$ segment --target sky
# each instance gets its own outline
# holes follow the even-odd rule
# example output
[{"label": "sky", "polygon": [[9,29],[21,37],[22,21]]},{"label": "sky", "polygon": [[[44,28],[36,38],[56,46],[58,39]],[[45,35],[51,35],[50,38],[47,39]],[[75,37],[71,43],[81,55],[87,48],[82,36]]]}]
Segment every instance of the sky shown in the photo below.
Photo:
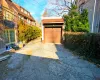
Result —
[{"label": "sky", "polygon": [[42,13],[43,15],[44,10],[47,5],[47,0],[11,0],[14,2],[18,4],[30,12],[31,14],[35,19],[35,20],[40,21],[41,17]]},{"label": "sky", "polygon": [[[54,7],[48,4],[49,2],[53,2],[57,0],[11,0],[14,2],[18,4],[30,12],[34,19],[35,17],[35,20],[40,21],[41,19],[41,17],[46,7],[47,8],[51,8]],[[70,0],[65,0],[68,1],[72,1]],[[52,13],[52,12],[51,11],[51,13]]]}]

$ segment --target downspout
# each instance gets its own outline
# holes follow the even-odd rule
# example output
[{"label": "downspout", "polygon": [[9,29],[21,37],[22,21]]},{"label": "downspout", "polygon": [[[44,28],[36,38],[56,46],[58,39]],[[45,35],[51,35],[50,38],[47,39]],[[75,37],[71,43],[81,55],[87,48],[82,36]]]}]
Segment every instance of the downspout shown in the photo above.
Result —
[{"label": "downspout", "polygon": [[17,45],[18,41],[18,28],[17,30],[18,27],[16,22],[14,22],[15,24],[14,28],[15,26],[14,30],[15,36],[15,42]]},{"label": "downspout", "polygon": [[91,31],[93,34],[94,30],[93,32],[94,22],[95,15],[96,5],[96,0],[95,0],[94,7],[93,16],[92,25],[92,29]]},{"label": "downspout", "polygon": [[[41,21],[42,33],[42,41],[44,41],[44,26],[42,21]],[[43,20],[43,17],[40,19]]]},{"label": "downspout", "polygon": [[42,41],[44,41],[44,27],[42,22]]}]

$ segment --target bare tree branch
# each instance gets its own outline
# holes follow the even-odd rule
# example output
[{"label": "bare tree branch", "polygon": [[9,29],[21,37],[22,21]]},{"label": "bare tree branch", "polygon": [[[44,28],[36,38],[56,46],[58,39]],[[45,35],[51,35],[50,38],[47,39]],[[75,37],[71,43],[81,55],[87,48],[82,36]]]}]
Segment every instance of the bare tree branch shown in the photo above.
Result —
[{"label": "bare tree branch", "polygon": [[[51,12],[57,14],[55,15],[61,16],[65,13],[69,13],[68,12],[71,8],[72,0],[70,2],[67,0],[52,0],[54,1],[50,0],[48,2],[48,4],[51,6],[46,9]],[[53,8],[51,8],[52,5]]]}]

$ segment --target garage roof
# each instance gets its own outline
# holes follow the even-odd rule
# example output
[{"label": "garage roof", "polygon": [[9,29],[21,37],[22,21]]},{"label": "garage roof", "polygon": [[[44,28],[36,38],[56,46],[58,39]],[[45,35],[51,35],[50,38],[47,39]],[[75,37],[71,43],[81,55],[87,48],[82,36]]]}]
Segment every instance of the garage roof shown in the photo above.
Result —
[{"label": "garage roof", "polygon": [[50,23],[64,23],[64,21],[62,17],[42,17],[42,22],[43,24]]}]

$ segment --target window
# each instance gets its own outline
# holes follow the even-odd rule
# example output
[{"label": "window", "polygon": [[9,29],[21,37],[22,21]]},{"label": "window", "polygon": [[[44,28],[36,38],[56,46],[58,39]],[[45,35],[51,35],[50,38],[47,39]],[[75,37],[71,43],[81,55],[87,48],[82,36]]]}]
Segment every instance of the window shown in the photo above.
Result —
[{"label": "window", "polygon": [[22,12],[29,15],[27,11],[25,9],[21,8],[21,12]]},{"label": "window", "polygon": [[19,19],[21,19],[21,16],[19,16]]},{"label": "window", "polygon": [[27,18],[27,23],[30,24],[30,20],[28,19]]},{"label": "window", "polygon": [[32,25],[36,25],[36,23],[34,22],[32,22]]},{"label": "window", "polygon": [[14,15],[13,14],[6,11],[4,12],[5,14],[4,15],[4,19],[11,20],[15,19],[14,18]]},{"label": "window", "polygon": [[28,23],[30,24],[30,19]]},{"label": "window", "polygon": [[19,19],[23,19],[22,20],[25,18],[19,15]]},{"label": "window", "polygon": [[2,5],[0,3],[0,11],[2,11]]},{"label": "window", "polygon": [[5,41],[6,39],[6,43],[10,43],[15,42],[15,31],[12,29],[13,30],[7,29],[6,30],[5,29],[3,34]]},{"label": "window", "polygon": [[9,14],[10,13],[6,12],[5,17],[8,21],[9,19]]},{"label": "window", "polygon": [[15,34],[14,30],[9,30],[10,40],[10,42],[15,42]]},{"label": "window", "polygon": [[27,11],[24,10],[24,13],[27,14]]},{"label": "window", "polygon": [[30,15],[28,12],[28,17]]},{"label": "window", "polygon": [[9,42],[8,30],[4,30],[4,34],[3,35],[6,43],[10,43]]},{"label": "window", "polygon": [[21,8],[21,12],[25,11],[23,9],[23,8]]},{"label": "window", "polygon": [[24,18],[25,17],[21,17],[22,21]]},{"label": "window", "polygon": [[15,17],[12,13],[11,16],[11,20],[14,20]]}]

